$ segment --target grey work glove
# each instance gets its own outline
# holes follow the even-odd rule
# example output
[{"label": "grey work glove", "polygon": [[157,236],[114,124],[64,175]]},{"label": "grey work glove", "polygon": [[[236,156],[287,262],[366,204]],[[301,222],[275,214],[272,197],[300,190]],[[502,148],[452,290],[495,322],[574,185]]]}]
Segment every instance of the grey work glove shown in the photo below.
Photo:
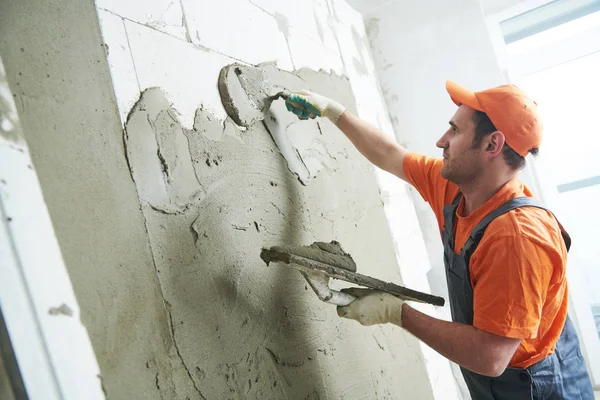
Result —
[{"label": "grey work glove", "polygon": [[305,120],[309,118],[322,117],[328,117],[335,125],[343,112],[346,110],[344,106],[333,100],[315,93],[305,90],[301,90],[301,91],[290,93],[286,100],[286,104],[287,110],[295,114],[301,119]]},{"label": "grey work glove", "polygon": [[405,301],[395,296],[385,292],[371,289],[353,288],[350,288],[341,290],[358,298],[346,306],[337,308],[338,316],[358,321],[362,325],[368,326],[376,324],[382,324],[391,323],[401,327],[402,325],[402,307]]}]

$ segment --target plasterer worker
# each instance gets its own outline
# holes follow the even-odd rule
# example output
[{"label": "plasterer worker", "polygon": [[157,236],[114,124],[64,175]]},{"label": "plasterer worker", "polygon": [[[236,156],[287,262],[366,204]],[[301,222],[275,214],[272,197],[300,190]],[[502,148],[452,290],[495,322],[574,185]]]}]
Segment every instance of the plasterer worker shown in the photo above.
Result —
[{"label": "plasterer worker", "polygon": [[567,315],[568,288],[565,272],[570,239],[554,216],[532,197],[532,193],[517,177],[528,153],[537,153],[542,137],[542,126],[536,104],[514,85],[506,85],[475,93],[448,81],[446,89],[459,108],[449,122],[450,127],[435,144],[443,150],[443,158],[432,158],[410,152],[374,127],[355,116],[336,101],[305,91],[292,94],[286,101],[287,108],[303,119],[317,116],[328,117],[373,164],[412,184],[433,209],[442,235],[449,299],[453,322],[437,319],[417,311],[395,296],[371,289],[349,289],[357,299],[347,306],[338,308],[338,314],[366,325],[392,323],[404,328],[441,354],[459,365],[473,399],[593,399],[594,395],[573,325]]}]

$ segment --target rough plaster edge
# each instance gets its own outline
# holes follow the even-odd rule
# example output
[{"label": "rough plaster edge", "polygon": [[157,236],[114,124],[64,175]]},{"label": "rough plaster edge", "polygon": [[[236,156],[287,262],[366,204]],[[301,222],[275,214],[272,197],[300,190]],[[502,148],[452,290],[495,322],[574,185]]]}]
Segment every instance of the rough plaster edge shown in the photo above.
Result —
[{"label": "rough plaster edge", "polygon": [[[174,348],[178,358],[192,383],[194,389],[202,399],[207,399],[200,390],[181,354],[176,339],[176,334],[170,309],[170,305],[166,299],[156,261],[155,253],[150,240],[150,233],[148,227],[148,222],[145,214],[142,209],[142,216],[144,223],[144,229],[146,236],[146,241],[152,260],[152,264],[159,288],[162,299],[165,321],[166,319],[169,329],[171,342]],[[126,159],[131,179],[135,186],[141,209],[146,206],[140,197],[127,150],[127,132],[124,127],[122,138],[125,152],[124,155]],[[141,92],[138,99],[129,111],[124,125],[126,125],[132,116],[138,109],[144,99]],[[171,213],[159,208],[157,211],[164,213]],[[169,98],[165,92],[165,97]],[[168,102],[172,105],[171,101]],[[155,87],[149,89],[157,88]]]}]

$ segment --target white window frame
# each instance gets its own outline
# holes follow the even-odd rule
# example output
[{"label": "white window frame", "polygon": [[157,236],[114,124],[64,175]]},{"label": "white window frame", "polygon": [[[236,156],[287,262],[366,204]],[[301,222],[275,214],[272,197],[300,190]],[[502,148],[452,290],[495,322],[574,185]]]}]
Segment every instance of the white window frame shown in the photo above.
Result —
[{"label": "white window frame", "polygon": [[[499,64],[505,76],[507,82],[516,82],[526,76],[587,55],[600,51],[600,25],[594,26],[594,20],[587,27],[583,24],[580,32],[564,39],[553,40],[551,31],[539,33],[548,37],[548,42],[544,45],[528,49],[517,57],[509,57],[500,24],[504,21],[552,2],[549,0],[528,0],[501,12],[487,17],[487,24]],[[600,390],[600,343],[591,310],[582,295],[583,291],[578,289],[583,284],[577,275],[577,271],[570,271],[571,276],[569,282],[570,288],[569,313],[577,329],[581,345],[595,390]],[[544,204],[550,208],[554,205],[559,192],[557,187],[549,183],[549,179],[537,167],[535,159],[529,156],[528,163],[529,167],[524,172],[524,181],[529,185]],[[598,17],[598,12],[578,19],[578,22],[590,20]]]}]

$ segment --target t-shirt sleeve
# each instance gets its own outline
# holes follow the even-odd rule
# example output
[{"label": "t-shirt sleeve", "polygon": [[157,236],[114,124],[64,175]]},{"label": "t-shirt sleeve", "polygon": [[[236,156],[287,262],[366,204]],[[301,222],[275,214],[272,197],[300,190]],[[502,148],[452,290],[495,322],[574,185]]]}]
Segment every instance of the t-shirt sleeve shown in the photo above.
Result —
[{"label": "t-shirt sleeve", "polygon": [[408,181],[419,193],[426,202],[429,203],[435,214],[440,230],[443,228],[443,209],[446,204],[451,204],[458,192],[458,186],[441,177],[441,171],[443,164],[443,159],[429,157],[415,153],[407,153],[403,162],[403,169]]},{"label": "t-shirt sleeve", "polygon": [[526,238],[520,237],[506,237],[498,239],[490,235],[488,239],[484,238],[471,258],[470,266],[472,274],[474,319],[473,324],[476,328],[505,337],[528,339],[536,338],[546,298],[556,263],[561,263],[555,250]]}]

